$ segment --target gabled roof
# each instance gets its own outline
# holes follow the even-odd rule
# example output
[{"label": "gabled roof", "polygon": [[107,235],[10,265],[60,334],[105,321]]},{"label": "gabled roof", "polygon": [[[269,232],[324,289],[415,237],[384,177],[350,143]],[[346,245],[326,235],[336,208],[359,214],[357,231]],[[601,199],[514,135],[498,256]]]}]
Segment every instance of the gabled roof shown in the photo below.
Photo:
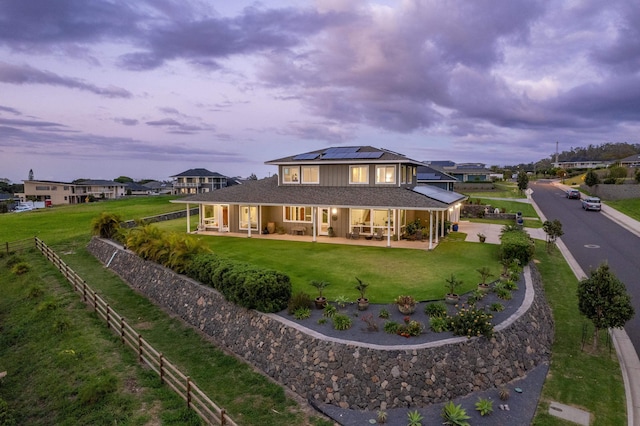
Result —
[{"label": "gabled roof", "polygon": [[225,178],[227,177],[216,172],[212,172],[206,169],[202,168],[194,168],[175,175],[169,177],[216,177]]},{"label": "gabled roof", "polygon": [[355,163],[359,162],[368,163],[383,163],[381,162],[409,163],[418,164],[419,162],[411,159],[401,154],[384,149],[380,149],[369,146],[353,146],[349,147],[331,147],[294,155],[278,159],[265,162],[265,164],[271,164],[275,165],[282,164],[300,164],[329,163]]},{"label": "gabled roof", "polygon": [[417,179],[419,182],[423,182],[427,181],[432,182],[455,182],[459,181],[454,177],[440,170],[424,165],[422,165],[417,167]]},{"label": "gabled roof", "polygon": [[225,188],[172,201],[179,203],[197,203],[271,205],[275,206],[280,205],[328,206],[358,208],[407,209],[447,209],[451,203],[462,200],[466,196],[447,191],[454,200],[450,202],[439,201],[440,195],[418,193],[411,188],[399,187],[364,187],[358,186],[348,187],[306,186],[278,186],[278,178],[275,174],[273,177],[252,181],[247,181],[243,184]]},{"label": "gabled roof", "polygon": [[95,186],[118,186],[125,187],[126,185],[127,184],[123,183],[107,180],[84,180],[82,181],[77,183],[74,185]]},{"label": "gabled roof", "polygon": [[640,154],[633,154],[633,155],[626,157],[618,161],[622,163],[637,162],[639,162],[640,160]]}]

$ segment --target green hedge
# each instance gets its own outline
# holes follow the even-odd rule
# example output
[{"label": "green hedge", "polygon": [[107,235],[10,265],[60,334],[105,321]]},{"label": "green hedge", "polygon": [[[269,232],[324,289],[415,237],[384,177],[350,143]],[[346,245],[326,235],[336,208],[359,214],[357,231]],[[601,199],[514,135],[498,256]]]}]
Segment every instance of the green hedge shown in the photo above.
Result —
[{"label": "green hedge", "polygon": [[522,230],[510,229],[512,230],[503,231],[501,238],[500,255],[502,259],[507,259],[511,260],[518,259],[521,265],[526,265],[533,257],[535,249],[535,245],[527,232]]},{"label": "green hedge", "polygon": [[187,270],[187,275],[196,280],[221,292],[227,300],[240,306],[265,312],[278,312],[286,308],[292,292],[291,280],[287,275],[271,270],[260,269],[249,265],[224,259],[214,254],[201,254],[193,258]]}]

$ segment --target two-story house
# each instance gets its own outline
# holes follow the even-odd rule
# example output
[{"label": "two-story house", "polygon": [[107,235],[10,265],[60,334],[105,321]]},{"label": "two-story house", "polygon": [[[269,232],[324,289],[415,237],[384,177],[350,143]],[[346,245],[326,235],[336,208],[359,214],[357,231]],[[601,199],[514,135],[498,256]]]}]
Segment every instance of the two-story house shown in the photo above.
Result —
[{"label": "two-story house", "polygon": [[74,204],[86,202],[90,196],[100,199],[116,199],[124,196],[126,191],[126,185],[122,183],[106,180],[86,180],[75,183],[70,183],[54,181],[36,180],[24,180],[24,193],[18,194],[21,201],[31,200],[48,202],[51,205]]},{"label": "two-story house", "polygon": [[444,234],[445,221],[458,221],[460,205],[466,196],[429,185],[417,185],[417,169],[421,163],[394,152],[368,146],[327,148],[265,162],[278,168],[278,173],[271,177],[207,193],[190,196],[173,202],[187,204],[187,211],[193,203],[200,206],[199,230],[250,234],[277,231],[293,234],[305,234],[315,242],[317,236],[332,234],[342,238],[353,233],[366,236],[382,236],[388,241],[402,237],[408,224],[420,218],[422,224],[428,228],[429,241]]},{"label": "two-story house", "polygon": [[203,168],[196,168],[194,169],[190,169],[179,174],[170,177],[174,178],[173,186],[174,188],[174,194],[182,195],[187,194],[197,194],[209,192],[226,187],[228,184],[227,180],[228,178],[216,172],[212,172]]}]

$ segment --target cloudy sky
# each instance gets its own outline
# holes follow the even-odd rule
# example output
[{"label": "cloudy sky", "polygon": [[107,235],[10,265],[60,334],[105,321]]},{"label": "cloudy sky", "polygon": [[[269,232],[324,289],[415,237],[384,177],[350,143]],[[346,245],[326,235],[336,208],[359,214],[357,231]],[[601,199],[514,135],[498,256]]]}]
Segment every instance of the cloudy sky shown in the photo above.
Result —
[{"label": "cloudy sky", "polygon": [[89,0],[5,0],[0,2],[0,176],[20,183],[32,168],[37,179],[69,181],[78,178],[112,179],[119,176],[164,179],[190,168],[202,167],[231,176],[267,175],[274,170],[265,161],[329,146],[369,145],[394,150],[417,160],[449,160],[497,165],[536,161],[554,153],[557,140],[561,150],[609,142],[640,143],[640,2],[633,0],[423,0],[304,0],[249,2],[238,0]]}]

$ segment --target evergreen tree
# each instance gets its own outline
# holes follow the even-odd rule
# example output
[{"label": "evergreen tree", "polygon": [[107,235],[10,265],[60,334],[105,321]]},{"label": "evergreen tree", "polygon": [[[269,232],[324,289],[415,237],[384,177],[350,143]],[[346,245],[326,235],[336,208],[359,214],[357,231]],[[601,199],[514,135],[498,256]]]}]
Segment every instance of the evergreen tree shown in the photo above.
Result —
[{"label": "evergreen tree", "polygon": [[556,219],[552,221],[545,221],[543,225],[543,229],[547,236],[547,251],[550,252],[552,247],[555,243],[558,237],[562,236],[564,233],[562,229],[562,223]]},{"label": "evergreen tree", "polygon": [[599,184],[600,181],[598,175],[592,170],[590,170],[586,173],[585,178],[585,184],[589,187]]},{"label": "evergreen tree", "polygon": [[527,189],[529,180],[527,173],[524,170],[519,172],[517,176],[517,180],[518,188],[521,192]]}]

